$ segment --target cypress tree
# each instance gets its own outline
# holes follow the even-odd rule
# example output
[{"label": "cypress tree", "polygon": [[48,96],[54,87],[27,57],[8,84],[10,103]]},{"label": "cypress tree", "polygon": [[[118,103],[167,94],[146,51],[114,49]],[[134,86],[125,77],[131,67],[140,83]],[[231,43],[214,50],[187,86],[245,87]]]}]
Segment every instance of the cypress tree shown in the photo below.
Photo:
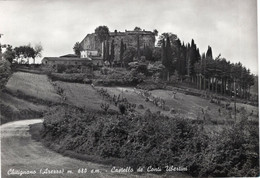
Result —
[{"label": "cypress tree", "polygon": [[172,65],[171,61],[172,63],[171,59],[172,61],[172,54],[171,45],[169,37],[168,36],[166,40],[165,51],[165,58],[166,56],[164,64],[167,70],[167,79],[169,82],[169,76],[170,70],[172,66],[171,63]]},{"label": "cypress tree", "polygon": [[104,41],[103,44],[103,63],[106,59],[106,53],[107,55],[106,50],[106,41]]},{"label": "cypress tree", "polygon": [[166,55],[165,50],[165,41],[163,38],[161,48],[161,56],[162,64],[165,65],[166,61],[166,57],[165,53]]},{"label": "cypress tree", "polygon": [[140,45],[139,34],[137,34],[137,58],[139,62],[140,60]]},{"label": "cypress tree", "polygon": [[123,64],[123,54],[125,50],[125,45],[124,47],[123,39],[121,39],[120,48],[120,56],[121,68]]},{"label": "cypress tree", "polygon": [[114,40],[112,40],[111,45],[110,59],[110,66],[114,60],[115,55],[114,50]]},{"label": "cypress tree", "polygon": [[109,57],[110,58],[109,52],[110,54],[109,47],[109,42],[107,40],[106,45],[106,60],[109,61],[110,61]]},{"label": "cypress tree", "polygon": [[208,49],[206,53],[206,58],[213,59],[212,50],[210,46],[208,46]]}]

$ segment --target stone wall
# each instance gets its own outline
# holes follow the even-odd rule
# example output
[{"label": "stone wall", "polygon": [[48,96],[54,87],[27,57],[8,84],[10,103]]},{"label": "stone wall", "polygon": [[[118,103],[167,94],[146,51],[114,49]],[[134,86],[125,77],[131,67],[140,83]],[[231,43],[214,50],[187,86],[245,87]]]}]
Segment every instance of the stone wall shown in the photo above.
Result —
[{"label": "stone wall", "polygon": [[[144,45],[153,49],[155,45],[155,34],[149,31],[126,31],[124,32],[114,32],[110,33],[109,44],[111,45],[112,40],[114,40],[115,59],[113,60],[118,61],[120,60],[120,50],[121,40],[123,40],[123,43],[126,44],[126,48],[133,47],[137,49],[137,41],[138,37],[136,36],[139,36],[140,49],[144,47]],[[89,34],[85,37],[81,43],[82,46],[84,51],[97,50],[99,55],[101,56],[102,54],[102,45],[99,41],[96,34],[95,36],[94,32],[93,34]]]},{"label": "stone wall", "polygon": [[101,55],[102,51],[102,47],[101,43],[98,39],[96,34],[94,33],[90,34],[89,34],[80,42],[82,43],[80,43],[83,50],[84,51],[97,51],[97,53]]}]

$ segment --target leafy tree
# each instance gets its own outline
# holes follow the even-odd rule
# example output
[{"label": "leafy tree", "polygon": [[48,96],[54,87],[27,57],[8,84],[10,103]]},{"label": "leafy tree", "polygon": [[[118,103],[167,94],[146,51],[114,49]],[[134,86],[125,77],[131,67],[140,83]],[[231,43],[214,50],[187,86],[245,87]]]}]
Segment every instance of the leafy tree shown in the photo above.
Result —
[{"label": "leafy tree", "polygon": [[36,52],[35,54],[35,50],[30,46],[30,44],[26,46],[15,47],[14,49],[16,56],[16,58],[21,60],[22,62],[23,58],[27,59],[27,63],[29,64],[29,58],[35,58]]},{"label": "leafy tree", "polygon": [[136,27],[135,26],[134,31],[141,31],[141,28],[140,27]]},{"label": "leafy tree", "polygon": [[79,42],[76,42],[74,45],[73,49],[75,54],[79,57],[80,57],[80,53],[82,49],[82,47]]},{"label": "leafy tree", "polygon": [[133,62],[133,58],[136,56],[137,52],[135,48],[131,47],[129,48],[124,51],[123,58],[123,62],[125,67],[129,66],[128,65],[128,63]]},{"label": "leafy tree", "polygon": [[35,63],[35,58],[38,57],[42,57],[42,54],[41,54],[43,50],[43,48],[41,44],[39,43],[40,44],[36,44],[34,48],[35,54],[34,52],[33,61],[34,65]]},{"label": "leafy tree", "polygon": [[109,28],[106,26],[100,26],[95,29],[95,34],[97,34],[97,36],[101,43],[102,42],[103,42],[108,39],[109,35]]},{"label": "leafy tree", "polygon": [[151,61],[153,61],[153,52],[150,47],[148,47],[144,45],[144,47],[141,51],[141,55],[146,57],[145,58],[145,59]]},{"label": "leafy tree", "polygon": [[15,52],[12,47],[11,45],[7,45],[7,46],[6,50],[3,54],[4,59],[8,60],[11,64],[12,63],[14,58],[15,58]]},{"label": "leafy tree", "polygon": [[177,40],[178,39],[177,35],[170,33],[162,33],[159,37],[157,44],[158,47],[161,47],[163,40],[165,40],[169,37],[171,45],[173,45],[176,39]]},{"label": "leafy tree", "polygon": [[0,61],[0,91],[4,89],[5,86],[8,81],[9,78],[11,74],[11,71],[10,62],[4,59],[3,59],[1,60]]},{"label": "leafy tree", "polygon": [[160,61],[161,59],[161,48],[157,47],[155,47],[154,49],[153,47],[152,54],[152,60],[155,61]]},{"label": "leafy tree", "polygon": [[2,46],[0,42],[0,60],[2,60]]},{"label": "leafy tree", "polygon": [[156,36],[158,36],[158,32],[159,33],[157,29],[154,29],[153,32],[155,35]]},{"label": "leafy tree", "polygon": [[32,48],[30,44],[28,45],[16,47],[14,48],[15,54],[15,58],[16,56],[17,60],[23,61],[24,58],[27,59],[27,63],[29,64],[29,60],[31,57],[34,61],[35,64],[35,59],[36,57],[40,57],[41,55],[41,53],[43,49],[41,45],[39,44],[34,47],[36,48]]}]

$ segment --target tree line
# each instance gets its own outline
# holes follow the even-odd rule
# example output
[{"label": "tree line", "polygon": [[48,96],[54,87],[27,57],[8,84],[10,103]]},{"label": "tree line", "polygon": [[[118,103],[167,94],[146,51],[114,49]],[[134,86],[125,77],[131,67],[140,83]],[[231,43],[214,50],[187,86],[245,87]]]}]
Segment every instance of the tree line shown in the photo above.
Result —
[{"label": "tree line", "polygon": [[166,68],[167,77],[166,78],[168,81],[170,75],[178,75],[178,77],[181,81],[185,79],[192,83],[195,83],[198,89],[212,91],[216,93],[233,96],[238,96],[242,98],[248,99],[250,96],[250,89],[253,84],[254,86],[254,75],[244,66],[240,62],[236,63],[232,63],[224,58],[222,58],[220,53],[216,58],[213,58],[212,49],[209,45],[207,51],[208,52],[200,54],[199,49],[193,40],[189,43],[185,45],[181,43],[177,36],[170,33],[164,33],[159,37],[158,46],[161,46],[161,50],[162,58],[161,56],[162,63]]},{"label": "tree line", "polygon": [[[150,48],[147,46],[140,46],[138,32],[136,36],[137,44],[136,48],[132,47],[127,47],[122,38],[120,45],[120,60],[116,62],[121,63],[121,67],[127,67],[129,63],[135,59],[139,62],[142,58],[151,62],[160,61],[166,67],[161,78],[169,82],[171,76],[175,75],[181,82],[185,80],[196,85],[198,89],[211,91],[222,94],[227,94],[231,96],[235,95],[244,98],[249,98],[250,86],[254,85],[254,75],[245,67],[240,62],[236,63],[232,63],[226,59],[221,57],[220,55],[214,59],[212,49],[209,45],[206,53],[201,53],[194,40],[192,39],[190,43],[184,44],[174,33],[162,33],[158,38],[157,44],[154,48]],[[104,61],[108,61],[110,65],[114,62],[115,51],[114,40],[109,44],[109,30],[107,26],[100,26],[95,29],[95,32],[99,40],[104,43],[103,48],[103,53]],[[141,31],[141,27],[135,27],[134,31]],[[154,34],[157,35],[159,31],[153,30]]]},{"label": "tree line", "polygon": [[35,58],[37,57],[41,57],[41,54],[43,50],[43,48],[41,44],[36,44],[33,48],[29,43],[28,45],[24,45],[17,47],[14,48],[10,45],[6,45],[6,50],[3,54],[4,59],[8,60],[12,65],[13,62],[20,63],[25,63],[29,64],[29,59],[33,59],[33,63],[35,64]]}]

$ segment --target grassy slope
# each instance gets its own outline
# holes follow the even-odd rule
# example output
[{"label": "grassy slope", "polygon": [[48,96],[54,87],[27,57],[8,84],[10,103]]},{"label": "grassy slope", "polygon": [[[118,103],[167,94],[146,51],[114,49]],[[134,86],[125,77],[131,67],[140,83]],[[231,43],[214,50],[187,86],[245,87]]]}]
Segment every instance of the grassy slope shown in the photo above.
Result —
[{"label": "grassy slope", "polygon": [[[153,96],[159,97],[165,100],[167,106],[171,109],[175,109],[179,113],[186,116],[186,118],[197,119],[197,117],[202,117],[202,109],[206,110],[208,108],[207,112],[209,117],[215,120],[222,120],[228,117],[229,111],[217,105],[212,103],[208,100],[200,97],[190,95],[186,95],[179,92],[175,95],[175,99],[173,96],[172,91],[166,90],[153,90],[151,92]],[[107,90],[111,96],[115,95],[119,95],[125,97],[130,103],[134,103],[138,105],[141,104],[143,105],[145,109],[136,109],[139,113],[143,113],[148,107],[152,112],[160,111],[166,115],[171,116],[170,111],[164,111],[160,108],[157,107],[150,102],[145,102],[144,98],[134,92],[132,88],[110,87],[101,87]],[[253,109],[254,112],[253,119],[258,119],[258,107],[256,107],[249,105],[238,103],[237,108],[239,111],[243,106],[249,115]],[[219,108],[222,111],[219,114]],[[234,113],[232,113],[232,114],[234,118]],[[238,112],[238,117],[240,116]],[[233,107],[233,102],[232,105]]]},{"label": "grassy slope", "polygon": [[[163,110],[161,108],[157,107],[153,104],[149,102],[145,102],[145,99],[140,96],[136,93],[134,92],[132,88],[113,87],[99,87],[102,88],[107,89],[108,93],[112,96],[114,95],[118,96],[119,95],[125,97],[130,103],[138,105],[141,104],[144,106],[144,109],[138,109],[138,107],[136,107],[136,110],[140,113],[144,113],[147,108],[148,110],[148,108],[153,112],[159,111],[163,112]],[[165,112],[164,114],[167,114],[168,112],[167,113]]]},{"label": "grassy slope", "polygon": [[43,105],[38,105],[37,103],[37,105],[21,99],[16,98],[6,93],[1,93],[1,98],[0,103],[2,103],[13,108],[15,112],[16,111],[29,109],[37,111],[43,111],[47,110],[47,107]]},{"label": "grassy slope", "polygon": [[[160,97],[166,100],[166,104],[170,106],[172,108],[178,109],[183,113],[188,113],[191,115],[197,115],[201,114],[201,108],[206,109],[207,107],[210,109],[208,113],[211,118],[218,119],[223,119],[229,113],[226,109],[219,106],[210,102],[209,100],[202,98],[194,96],[188,95],[183,94],[178,92],[176,95],[176,98],[173,98],[173,96],[172,91],[162,90],[155,90],[151,92],[151,93],[156,96]],[[243,106],[246,110],[249,114],[253,109],[254,113],[254,117],[257,117],[256,112],[257,114],[258,108],[258,107],[253,106],[240,103],[237,103],[237,109],[240,110]],[[234,103],[231,103],[232,107],[234,106]],[[221,110],[221,114],[219,114],[219,109]],[[222,103],[226,103],[224,102],[222,101]]]},{"label": "grassy slope", "polygon": [[[93,110],[95,111],[100,110],[100,104],[103,102],[107,102],[102,99],[102,98],[91,86],[86,84],[70,83],[58,81],[57,80],[56,84],[64,90],[64,93],[67,98],[67,103],[74,105],[78,107],[85,107],[89,110]],[[110,105],[110,109],[118,110],[117,109],[115,106],[111,105]]]},{"label": "grassy slope", "polygon": [[45,100],[53,102],[58,102],[60,99],[60,97],[56,92],[54,88],[50,83],[46,75],[41,75],[28,73],[22,72],[15,72],[9,80],[6,86],[7,90],[13,92],[11,93],[16,93],[20,91],[26,95]]},{"label": "grassy slope", "polygon": [[6,86],[7,93],[3,92],[0,93],[0,105],[1,105],[0,109],[1,123],[3,123],[15,120],[36,118],[38,117],[42,117],[43,113],[49,109],[45,104],[50,103],[56,103],[60,102],[61,98],[56,92],[54,88],[48,80],[47,76],[22,72],[15,72],[9,80]]},{"label": "grassy slope", "polygon": [[1,97],[0,104],[0,112],[1,124],[12,121],[17,120],[24,119],[28,119],[42,117],[43,113],[47,111],[48,107],[40,104],[35,104],[12,96],[6,93],[0,93],[0,99]]}]

